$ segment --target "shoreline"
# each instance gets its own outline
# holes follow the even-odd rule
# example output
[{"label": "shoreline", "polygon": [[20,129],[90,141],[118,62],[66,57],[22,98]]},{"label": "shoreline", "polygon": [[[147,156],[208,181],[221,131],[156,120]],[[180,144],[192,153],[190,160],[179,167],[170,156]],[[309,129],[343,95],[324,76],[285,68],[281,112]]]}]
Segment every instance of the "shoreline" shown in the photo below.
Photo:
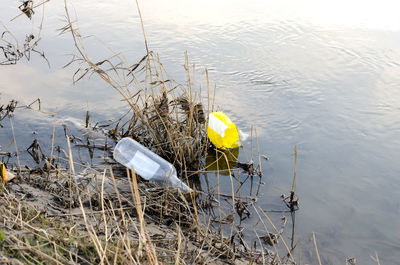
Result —
[{"label": "shoreline", "polygon": [[[146,182],[137,184],[134,177],[132,180],[114,178],[112,172],[102,173],[90,169],[82,175],[72,175],[64,170],[54,170],[41,174],[24,172],[11,182],[1,184],[0,251],[0,259],[6,264],[31,263],[42,262],[46,264],[60,263],[91,264],[105,263],[130,264],[189,264],[256,264],[269,259],[258,252],[250,253],[235,242],[230,242],[229,238],[221,238],[219,234],[199,223],[199,216],[195,216],[195,207],[181,193],[173,189],[158,187],[154,184]],[[138,217],[139,208],[143,209],[142,218]],[[139,206],[132,197],[140,201]]]}]

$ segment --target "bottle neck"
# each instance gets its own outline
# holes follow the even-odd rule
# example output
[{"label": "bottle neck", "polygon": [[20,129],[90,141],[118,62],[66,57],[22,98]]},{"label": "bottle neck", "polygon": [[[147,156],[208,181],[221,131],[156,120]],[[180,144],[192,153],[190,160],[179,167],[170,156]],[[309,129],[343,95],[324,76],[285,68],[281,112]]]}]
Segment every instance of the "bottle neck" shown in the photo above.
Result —
[{"label": "bottle neck", "polygon": [[175,175],[171,175],[169,179],[169,183],[168,184],[173,187],[180,189],[184,192],[186,193],[190,191],[190,188],[184,183]]}]

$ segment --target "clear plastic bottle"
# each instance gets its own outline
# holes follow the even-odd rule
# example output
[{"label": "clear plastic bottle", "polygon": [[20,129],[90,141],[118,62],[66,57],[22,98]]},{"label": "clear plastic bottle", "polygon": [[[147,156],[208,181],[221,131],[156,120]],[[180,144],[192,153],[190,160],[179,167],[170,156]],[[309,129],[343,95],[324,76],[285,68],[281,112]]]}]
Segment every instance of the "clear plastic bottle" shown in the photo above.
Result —
[{"label": "clear plastic bottle", "polygon": [[134,140],[128,137],[125,137],[118,142],[114,149],[113,156],[116,161],[129,168],[133,168],[135,172],[145,179],[159,183],[163,185],[166,185],[178,188],[186,193],[192,190],[177,177],[176,169],[173,165]]}]

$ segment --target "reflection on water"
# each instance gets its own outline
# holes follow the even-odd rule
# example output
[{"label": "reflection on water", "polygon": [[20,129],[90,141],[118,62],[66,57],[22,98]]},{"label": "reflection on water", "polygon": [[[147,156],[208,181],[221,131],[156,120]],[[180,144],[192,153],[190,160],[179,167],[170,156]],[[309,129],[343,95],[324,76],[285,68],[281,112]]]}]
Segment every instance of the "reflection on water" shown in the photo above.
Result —
[{"label": "reflection on water", "polygon": [[206,158],[206,167],[207,171],[214,172],[218,172],[224,175],[229,175],[230,173],[234,168],[236,164],[237,160],[239,156],[239,148],[233,148],[235,149],[230,149],[223,151],[219,151],[209,150],[209,151]]},{"label": "reflection on water", "polygon": [[[170,75],[182,83],[186,79],[182,66],[184,59],[183,53],[187,50],[197,70],[197,80],[201,83],[204,78],[204,68],[208,68],[211,80],[216,82],[216,103],[240,128],[247,129],[254,125],[257,129],[261,154],[266,154],[271,160],[262,161],[264,174],[258,202],[266,210],[282,210],[279,195],[290,190],[293,167],[293,146],[298,145],[297,190],[300,201],[300,209],[296,214],[296,242],[309,242],[311,231],[315,231],[324,263],[344,263],[346,257],[357,257],[359,264],[372,264],[369,255],[377,251],[383,264],[396,264],[400,258],[400,205],[398,201],[400,187],[398,160],[400,156],[400,125],[398,121],[400,94],[400,29],[399,5],[397,1],[325,1],[309,0],[297,2],[289,1],[162,1],[152,0],[142,2],[142,11],[150,48],[158,52]],[[52,110],[58,107],[59,117],[73,117],[83,119],[87,108],[100,120],[110,118],[122,112],[119,96],[94,77],[71,86],[74,69],[63,68],[73,50],[69,37],[57,35],[57,29],[63,27],[63,7],[57,0],[46,5],[46,16],[40,44],[52,66],[50,70],[40,57],[35,57],[29,62],[22,61],[12,67],[2,67],[0,73],[0,102],[15,98],[27,104],[40,97],[43,105]],[[144,54],[143,39],[133,1],[85,1],[73,1],[83,33],[95,35],[109,44],[114,50],[124,52],[131,62],[137,62]],[[27,147],[31,144],[30,131],[50,131],[52,120],[32,116],[35,125],[16,120],[14,125],[22,129],[18,133],[19,143]],[[22,40],[33,30],[36,35],[41,15],[38,9],[31,21],[26,17],[20,17],[8,26]],[[0,10],[0,20],[4,23],[16,15],[15,1],[7,0]],[[105,50],[95,43],[89,46],[93,55],[103,59]],[[8,148],[10,134],[1,128],[1,148]],[[246,145],[238,158],[248,161],[251,151]],[[278,223],[283,214],[270,214]],[[242,224],[252,228],[251,217]],[[202,92],[206,86],[202,82]]]}]

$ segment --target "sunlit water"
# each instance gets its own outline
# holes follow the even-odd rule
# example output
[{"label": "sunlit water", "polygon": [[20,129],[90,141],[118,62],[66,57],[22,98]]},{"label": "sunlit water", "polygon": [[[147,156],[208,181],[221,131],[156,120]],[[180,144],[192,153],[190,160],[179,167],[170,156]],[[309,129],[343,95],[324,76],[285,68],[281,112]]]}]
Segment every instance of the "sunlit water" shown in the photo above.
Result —
[{"label": "sunlit water", "polygon": [[[311,246],[310,237],[315,232],[324,264],[345,264],[345,257],[356,257],[359,264],[375,264],[369,256],[378,253],[382,264],[397,264],[400,259],[400,165],[400,27],[399,4],[395,1],[299,1],[176,1],[143,1],[141,8],[150,48],[158,52],[170,75],[180,82],[185,81],[184,51],[188,51],[191,63],[196,64],[196,77],[204,90],[204,69],[208,68],[211,81],[216,83],[216,105],[225,112],[246,132],[253,126],[257,129],[260,152],[271,159],[262,162],[264,175],[258,203],[265,211],[282,210],[279,194],[290,191],[294,165],[294,145],[298,147],[297,190],[300,201],[300,210],[296,212],[295,241],[304,248]],[[44,51],[51,64],[50,70],[46,62],[37,55],[33,55],[30,62],[23,60],[14,66],[0,66],[0,98],[2,105],[12,98],[28,104],[39,97],[46,111],[57,111],[59,119],[78,118],[83,121],[86,110],[91,110],[93,121],[114,118],[123,112],[117,93],[93,76],[72,86],[73,68],[62,69],[74,51],[72,41],[68,35],[59,36],[57,30],[65,25],[65,15],[62,3],[52,1],[46,5],[42,36],[38,49]],[[113,50],[123,52],[132,63],[138,61],[145,53],[141,29],[134,1],[86,1],[73,1],[82,33],[93,35],[106,42]],[[32,136],[43,140],[43,148],[50,149],[50,138],[53,118],[49,115],[34,113],[20,109],[21,118],[15,117],[16,138],[22,150],[30,145]],[[7,0],[0,10],[0,19],[22,42],[26,34],[32,31],[37,34],[42,14],[39,9],[30,22],[25,16],[9,22],[18,12],[15,1]],[[9,122],[6,118],[0,131],[1,151],[12,148]],[[106,50],[94,42],[87,48],[93,56],[103,60],[107,55]],[[317,262],[311,248],[309,255],[303,254],[303,261]],[[241,157],[250,156],[250,142],[246,142]],[[278,222],[283,213],[269,213]],[[64,141],[63,132],[59,131],[57,141]],[[251,232],[251,219],[244,224]]]}]

